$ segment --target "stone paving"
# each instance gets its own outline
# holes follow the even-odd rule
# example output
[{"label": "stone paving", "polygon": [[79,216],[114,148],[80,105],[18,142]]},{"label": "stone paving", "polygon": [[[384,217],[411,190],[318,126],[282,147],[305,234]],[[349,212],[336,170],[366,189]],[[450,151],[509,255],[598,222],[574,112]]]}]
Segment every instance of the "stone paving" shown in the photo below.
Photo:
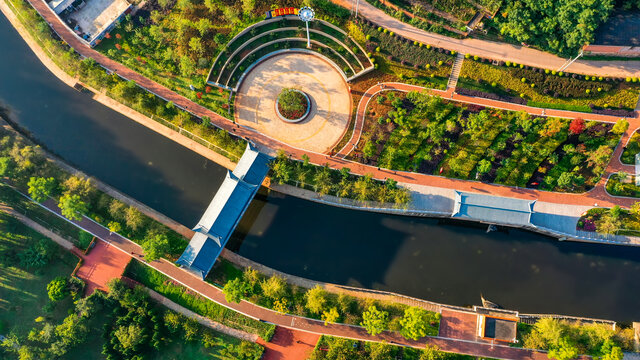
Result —
[{"label": "stone paving", "polygon": [[[322,153],[329,151],[341,138],[347,129],[351,107],[351,99],[348,87],[340,73],[328,63],[316,56],[302,53],[287,53],[272,57],[264,61],[251,70],[240,87],[236,100],[236,123],[252,128],[261,133],[297,148]],[[282,88],[296,88],[306,93],[312,101],[311,111],[306,119],[298,123],[287,123],[276,115],[275,102]]]}]

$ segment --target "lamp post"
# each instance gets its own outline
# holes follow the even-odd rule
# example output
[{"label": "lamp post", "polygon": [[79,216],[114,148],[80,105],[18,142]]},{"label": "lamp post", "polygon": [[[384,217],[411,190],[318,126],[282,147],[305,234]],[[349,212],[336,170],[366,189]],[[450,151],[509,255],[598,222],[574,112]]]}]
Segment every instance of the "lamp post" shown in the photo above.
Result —
[{"label": "lamp post", "polygon": [[306,23],[307,39],[307,48],[311,48],[309,30],[309,22],[313,20],[315,15],[315,13],[313,9],[307,6],[303,6],[299,11],[299,15],[300,19]]},{"label": "lamp post", "polygon": [[356,20],[358,16],[359,1],[360,0],[356,0],[355,15]]}]

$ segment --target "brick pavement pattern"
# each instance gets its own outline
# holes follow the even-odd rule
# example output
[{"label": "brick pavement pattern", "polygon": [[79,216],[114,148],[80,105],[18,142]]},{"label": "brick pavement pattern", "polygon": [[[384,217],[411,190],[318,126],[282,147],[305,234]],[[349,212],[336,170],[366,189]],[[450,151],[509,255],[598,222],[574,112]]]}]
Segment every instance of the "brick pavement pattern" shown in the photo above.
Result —
[{"label": "brick pavement pattern", "polygon": [[293,330],[278,326],[271,341],[267,343],[260,339],[257,342],[265,347],[265,351],[261,360],[306,360],[312,352],[320,336],[316,334]]},{"label": "brick pavement pattern", "polygon": [[107,283],[112,279],[121,277],[131,257],[110,244],[106,242],[98,240],[86,256],[79,251],[75,253],[83,259],[83,263],[75,274],[86,283],[85,295],[89,295],[98,289],[107,292],[108,290]]}]

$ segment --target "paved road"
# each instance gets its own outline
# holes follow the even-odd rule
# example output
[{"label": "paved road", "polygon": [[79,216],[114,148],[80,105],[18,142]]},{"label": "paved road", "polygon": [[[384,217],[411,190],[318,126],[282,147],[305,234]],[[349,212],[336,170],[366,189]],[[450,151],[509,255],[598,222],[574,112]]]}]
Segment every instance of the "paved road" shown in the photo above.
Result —
[{"label": "paved road", "polygon": [[[465,54],[477,55],[481,57],[505,61],[510,61],[531,66],[549,69],[558,69],[566,63],[566,59],[541,51],[521,46],[498,42],[468,38],[462,39],[456,39],[422,30],[393,18],[364,0],[360,0],[359,15],[373,22],[409,39],[438,47],[456,51]],[[616,77],[640,76],[640,61],[595,61],[577,60],[564,71],[593,75]],[[351,9],[353,5],[353,0],[330,0],[335,3]]]}]

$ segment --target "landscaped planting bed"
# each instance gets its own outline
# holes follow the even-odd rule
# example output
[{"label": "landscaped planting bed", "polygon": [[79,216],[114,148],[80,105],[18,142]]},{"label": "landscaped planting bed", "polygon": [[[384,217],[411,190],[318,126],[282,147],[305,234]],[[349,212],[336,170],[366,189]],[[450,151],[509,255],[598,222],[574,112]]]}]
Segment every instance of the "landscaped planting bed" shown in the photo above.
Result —
[{"label": "landscaped planting bed", "polygon": [[609,178],[606,184],[606,188],[608,192],[612,195],[616,196],[635,197],[640,197],[640,186],[636,185],[635,175],[619,172],[621,173],[614,174]]},{"label": "landscaped planting bed", "polygon": [[[399,331],[403,328],[401,320],[409,309],[418,310],[402,304],[382,301],[366,298],[355,297],[341,293],[328,292],[319,286],[309,289],[290,284],[283,278],[277,275],[269,277],[249,267],[245,268],[240,268],[222,258],[214,266],[207,280],[223,288],[227,302],[238,302],[243,299],[278,312],[322,320],[332,323],[341,323],[353,325],[360,325],[363,320],[363,314],[370,306],[374,306],[379,310],[387,313],[387,320],[384,325],[385,330]],[[438,333],[440,314],[420,309],[419,314],[419,322],[424,327],[425,335],[434,336]]]},{"label": "landscaped planting bed", "polygon": [[500,66],[492,65],[488,60],[475,57],[467,56],[464,62],[457,88],[468,90],[464,94],[483,97],[492,97],[486,94],[493,94],[504,98],[498,100],[518,102],[511,99],[520,97],[530,106],[578,111],[583,112],[591,112],[623,117],[632,115],[640,94],[640,83],[637,78],[621,79],[579,75],[534,68],[509,62],[504,63]]},{"label": "landscaped planting bed", "polygon": [[420,349],[408,347],[403,347],[384,343],[366,342],[362,342],[349,339],[332,337],[324,335],[319,340],[309,358],[309,360],[340,360],[344,359],[355,360],[401,359],[406,360],[472,360],[477,358],[459,354],[440,352],[436,346],[427,345],[425,349]]},{"label": "landscaped planting bed", "polygon": [[609,209],[605,208],[595,208],[589,209],[586,213],[582,215],[577,224],[576,228],[583,231],[596,232],[606,234],[611,234],[633,236],[640,236],[640,208],[638,202],[629,210],[623,209],[618,206]]},{"label": "landscaped planting bed", "polygon": [[333,195],[340,198],[353,199],[363,202],[376,202],[382,204],[386,203],[393,204],[400,207],[405,206],[409,203],[410,199],[409,191],[405,188],[397,186],[397,182],[391,179],[384,182],[372,179],[371,175],[360,176],[351,174],[347,167],[337,171],[326,166],[316,166],[308,162],[308,157],[303,154],[303,161],[293,161],[284,152],[280,151],[277,157],[271,164],[271,176],[274,181],[280,184],[287,184],[314,191],[322,195]]},{"label": "landscaped planting bed", "polygon": [[377,27],[370,23],[362,23],[360,28],[366,39],[366,51],[373,54],[377,54],[384,57],[389,61],[398,62],[402,65],[417,68],[415,69],[435,70],[438,76],[449,76],[451,71],[451,67],[455,59],[455,53],[423,44],[398,36],[394,33],[380,27]]},{"label": "landscaped planting bed", "polygon": [[621,156],[621,163],[633,165],[635,164],[635,157],[640,151],[640,132],[635,132],[627,143]]},{"label": "landscaped planting bed", "polygon": [[472,179],[514,186],[537,188],[547,190],[581,192],[593,187],[598,181],[611,156],[612,152],[625,128],[623,123],[615,127],[611,124],[554,118],[534,117],[526,114],[448,102],[437,97],[416,93],[385,92],[370,101],[364,129],[358,148],[350,156],[352,160],[390,169],[410,171],[464,179]]}]

